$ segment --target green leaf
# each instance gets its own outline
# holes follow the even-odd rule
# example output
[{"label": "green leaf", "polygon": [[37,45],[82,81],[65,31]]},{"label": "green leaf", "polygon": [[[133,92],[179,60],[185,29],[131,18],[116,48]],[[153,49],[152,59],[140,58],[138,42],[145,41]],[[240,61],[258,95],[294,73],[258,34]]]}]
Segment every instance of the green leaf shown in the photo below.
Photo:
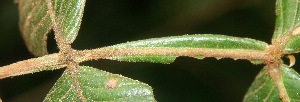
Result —
[{"label": "green leaf", "polygon": [[[50,16],[53,22],[54,26],[55,31],[59,31],[60,32],[56,32],[54,33],[58,33],[60,38],[58,39],[63,39],[63,41],[69,44],[70,44],[75,40],[79,30],[83,14],[85,3],[87,1],[83,0],[51,0],[51,8],[49,5],[48,8],[52,11],[50,14]],[[51,17],[52,15],[53,17],[53,18]],[[51,14],[52,13],[54,14]]]},{"label": "green leaf", "polygon": [[[256,78],[254,82],[252,84],[244,98],[243,102],[281,102],[279,95],[278,90],[272,79],[269,75],[266,69],[267,68],[263,68]],[[287,92],[289,98],[291,102],[295,102],[300,100],[300,84],[299,86],[300,80],[300,75],[294,70],[285,65],[283,65],[281,66],[282,70],[282,79]]]},{"label": "green leaf", "polygon": [[46,55],[47,53],[47,35],[51,29],[51,20],[49,15],[47,12],[47,6],[45,0],[20,0],[18,1],[19,5],[19,23],[20,29],[22,33],[23,38],[29,51],[35,55],[38,56]]},{"label": "green leaf", "polygon": [[112,47],[120,48],[149,47],[169,47],[180,48],[184,47],[189,48],[203,48],[232,49],[245,49],[260,50],[264,50],[266,49],[268,45],[264,42],[252,39],[235,37],[223,35],[205,34],[194,34],[196,35],[191,35],[173,36],[169,37],[155,38],[143,40],[135,41],[115,45]]},{"label": "green leaf", "polygon": [[[142,40],[124,43],[115,45],[109,47],[116,48],[195,48],[218,49],[238,50],[242,49],[251,50],[257,50],[261,51],[266,50],[268,45],[264,42],[258,41],[253,39],[228,36],[224,35],[202,34],[198,34],[194,35],[190,35],[176,36],[157,38]],[[177,56],[125,56],[119,56],[112,58],[112,59],[124,61],[135,62],[146,62],[165,63],[170,63],[174,61]],[[194,58],[203,59],[204,57],[202,56],[198,56]]]},{"label": "green leaf", "polygon": [[[19,23],[20,29],[22,33],[23,39],[25,40],[28,50],[35,55],[38,56],[46,55],[47,53],[47,35],[49,32],[53,27],[52,25],[53,25],[47,5],[46,0],[18,0],[19,6],[19,14],[20,19]],[[56,25],[60,32],[60,37],[66,41],[64,42],[71,43],[75,40],[75,39],[77,35],[81,21],[82,18],[85,1],[86,0],[51,0],[53,8],[55,20],[57,24]]]},{"label": "green leaf", "polygon": [[286,54],[296,53],[300,52],[300,36],[296,36],[292,38],[291,38],[289,42],[287,44],[284,50]]},{"label": "green leaf", "polygon": [[277,16],[276,21],[275,32],[273,36],[272,40],[275,40],[282,36],[285,36],[290,34],[289,32],[297,27],[300,23],[300,18],[299,20],[300,14],[300,10],[298,6],[299,5],[299,1],[297,0],[277,0],[276,3],[276,14]]},{"label": "green leaf", "polygon": [[79,86],[82,91],[82,95],[88,102],[95,101],[114,101],[125,102],[129,101],[130,102],[145,101],[150,102],[155,101],[152,90],[150,86],[141,82],[124,77],[120,75],[113,74],[93,68],[85,66],[83,66],[76,69],[77,74],[77,80],[74,79],[68,70],[65,71],[61,77],[55,84],[46,97],[44,101],[49,102],[67,101],[71,102],[80,101],[78,93],[78,89],[76,87],[75,82],[78,82]]},{"label": "green leaf", "polygon": [[299,47],[300,37],[298,36],[294,36],[296,35],[292,33],[298,29],[299,31],[300,19],[300,11],[299,4],[300,4],[299,0],[277,0],[276,5],[276,16],[277,14],[275,30],[272,40],[272,42],[279,39],[280,38],[284,38],[282,39],[281,39],[280,43],[285,43],[284,39],[285,40],[288,40],[287,44],[284,50],[286,54],[287,53],[295,53],[300,51]]},{"label": "green leaf", "polygon": [[168,64],[173,62],[176,58],[176,56],[123,56],[116,58],[120,61],[136,62],[145,62],[160,63],[166,63]]},{"label": "green leaf", "polygon": [[262,60],[248,60],[253,64],[261,64],[265,62]]}]

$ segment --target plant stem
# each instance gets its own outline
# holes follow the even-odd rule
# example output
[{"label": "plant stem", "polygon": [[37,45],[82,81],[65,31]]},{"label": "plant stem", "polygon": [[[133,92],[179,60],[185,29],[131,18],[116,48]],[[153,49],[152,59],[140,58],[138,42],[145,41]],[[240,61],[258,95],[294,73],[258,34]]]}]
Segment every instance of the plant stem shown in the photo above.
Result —
[{"label": "plant stem", "polygon": [[37,72],[45,70],[52,70],[64,67],[67,65],[61,62],[60,63],[60,58],[58,54],[51,54],[42,57],[30,59],[22,61],[17,62],[6,66],[0,67],[0,79],[26,74],[31,73]]},{"label": "plant stem", "polygon": [[105,47],[103,48],[88,50],[78,51],[77,56],[75,57],[77,62],[81,62],[90,60],[105,59],[112,59],[116,57],[125,56],[131,56],[136,55],[143,56],[158,55],[165,56],[169,55],[176,56],[183,56],[194,57],[201,56],[206,57],[227,58],[240,59],[257,60],[261,60],[265,61],[265,60],[269,59],[265,57],[267,53],[266,52],[266,51],[237,49],[219,49],[199,48],[117,48]]},{"label": "plant stem", "polygon": [[30,60],[21,61],[6,66],[0,67],[0,79],[15,76],[31,73],[37,72],[45,70],[52,70],[62,68],[68,66],[75,66],[82,62],[91,60],[106,59],[112,59],[115,57],[124,56],[139,55],[143,56],[152,55],[162,55],[185,56],[194,57],[199,56],[210,57],[223,58],[244,59],[263,60],[267,60],[265,51],[252,50],[226,49],[216,49],[194,48],[119,48],[103,47],[103,48],[88,50],[83,50],[79,51],[71,49],[65,53],[59,53],[52,54],[37,58],[29,59]]}]

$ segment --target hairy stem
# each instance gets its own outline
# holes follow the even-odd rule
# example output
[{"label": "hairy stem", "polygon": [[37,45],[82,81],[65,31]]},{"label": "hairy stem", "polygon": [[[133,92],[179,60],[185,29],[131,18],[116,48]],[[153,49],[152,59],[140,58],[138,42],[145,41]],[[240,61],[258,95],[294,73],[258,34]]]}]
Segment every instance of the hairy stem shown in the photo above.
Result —
[{"label": "hairy stem", "polygon": [[61,62],[60,63],[60,58],[58,54],[51,54],[42,57],[30,59],[11,64],[6,66],[0,67],[0,79],[26,74],[31,73],[37,72],[45,70],[52,70],[64,67],[67,65]]},{"label": "hairy stem", "polygon": [[185,56],[194,57],[198,56],[211,57],[222,58],[245,59],[265,60],[269,59],[265,57],[266,53],[265,51],[249,50],[231,49],[227,50],[223,49],[217,49],[195,48],[117,48],[103,47],[103,48],[88,50],[83,50],[79,51],[71,49],[65,53],[55,54],[51,54],[46,56],[40,57],[18,62],[7,66],[0,67],[0,79],[25,74],[37,72],[44,70],[52,70],[68,66],[70,68],[78,65],[78,63],[91,60],[104,59],[111,59],[115,57],[123,56],[138,55],[144,56],[151,55],[162,55]]},{"label": "hairy stem", "polygon": [[208,57],[225,58],[242,59],[246,59],[265,60],[268,58],[265,58],[266,52],[264,51],[252,50],[232,49],[219,49],[199,48],[115,48],[106,47],[102,48],[89,50],[78,51],[76,59],[77,62],[81,62],[90,60],[105,59],[111,59],[115,57],[126,56],[138,55],[142,56],[159,55],[165,56],[169,55],[176,56],[182,56],[195,57],[199,56]]}]

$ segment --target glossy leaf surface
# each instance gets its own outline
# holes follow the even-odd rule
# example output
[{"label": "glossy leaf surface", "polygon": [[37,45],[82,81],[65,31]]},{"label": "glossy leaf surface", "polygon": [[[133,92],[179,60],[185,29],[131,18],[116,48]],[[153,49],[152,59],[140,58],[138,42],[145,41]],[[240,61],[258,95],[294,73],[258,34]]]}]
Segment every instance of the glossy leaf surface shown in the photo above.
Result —
[{"label": "glossy leaf surface", "polygon": [[[176,36],[157,38],[142,40],[125,43],[119,44],[110,47],[119,48],[199,48],[218,49],[239,50],[239,49],[254,50],[258,50],[262,51],[266,49],[268,45],[266,43],[252,39],[235,37],[222,35],[204,34],[198,34],[194,35],[190,35]],[[178,56],[155,56],[155,58],[147,56],[120,56],[113,59],[124,61],[135,62],[148,62],[167,63],[171,63]],[[202,58],[204,57],[200,56],[196,58]]]},{"label": "glossy leaf surface", "polygon": [[[244,102],[281,102],[279,95],[278,90],[274,82],[269,75],[266,69],[267,68],[263,68],[256,78],[254,82],[252,84],[244,98]],[[283,82],[287,92],[289,98],[291,102],[295,102],[300,100],[300,84],[299,86],[300,80],[300,75],[294,70],[285,65],[283,65],[282,67],[281,65],[282,71],[282,76]]]},{"label": "glossy leaf surface", "polygon": [[[274,41],[279,39],[279,38],[283,38],[287,36],[291,36],[286,38],[289,38],[287,39],[280,39],[282,40],[289,40],[285,49],[285,53],[295,53],[300,51],[299,46],[300,48],[299,41],[300,41],[300,37],[298,35],[296,36],[292,33],[296,30],[299,30],[300,20],[300,11],[299,4],[300,4],[299,0],[277,0],[276,5],[276,16],[277,14],[275,30],[272,40],[274,43]],[[283,42],[285,41],[280,41]]]},{"label": "glossy leaf surface", "polygon": [[[130,102],[145,101],[150,102],[155,101],[151,87],[141,82],[124,77],[120,75],[113,74],[93,68],[85,66],[81,66],[83,67],[77,68],[77,81],[82,91],[82,94],[85,99],[89,102],[94,101],[110,101],[125,102],[129,101]],[[80,101],[77,90],[74,84],[74,80],[68,71],[66,70],[59,80],[58,80],[54,86],[50,91],[46,97],[44,101],[48,102],[71,101],[71,102]]]}]

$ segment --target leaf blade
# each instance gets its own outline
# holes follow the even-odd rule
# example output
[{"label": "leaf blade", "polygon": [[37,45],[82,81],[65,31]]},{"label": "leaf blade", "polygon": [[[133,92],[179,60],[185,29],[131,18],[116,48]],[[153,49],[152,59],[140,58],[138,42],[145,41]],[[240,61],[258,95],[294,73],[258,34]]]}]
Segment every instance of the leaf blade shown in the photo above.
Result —
[{"label": "leaf blade", "polygon": [[[222,35],[204,34],[197,34],[193,35],[190,35],[176,36],[157,38],[142,40],[118,44],[117,45],[109,46],[109,48],[118,48],[116,49],[125,48],[169,48],[173,49],[182,50],[179,48],[201,48],[210,50],[213,52],[214,49],[219,50],[229,50],[227,51],[234,50],[239,50],[241,51],[247,49],[245,50],[250,50],[263,51],[267,49],[268,44],[267,44],[263,42],[252,39],[246,38],[241,38],[229,36]],[[177,56],[173,55],[169,55],[169,57],[167,56],[156,56],[156,59],[151,60],[153,59],[146,57],[148,56],[137,56],[139,57],[131,56],[117,56],[110,59],[122,61],[137,62],[144,62],[165,63],[170,63],[174,61]],[[202,56],[193,56],[196,58],[205,58]],[[157,59],[162,59],[158,61]],[[166,59],[168,60],[163,60]]]},{"label": "leaf blade", "polygon": [[19,2],[18,0],[19,6],[19,15],[20,19],[19,23],[20,29],[22,33],[22,36],[25,41],[27,47],[29,51],[33,54],[37,56],[40,56],[48,54],[47,49],[47,35],[51,29],[51,24],[52,24],[49,16],[47,12],[46,4],[45,0],[38,0],[40,1],[34,0],[20,0]]},{"label": "leaf blade", "polygon": [[85,3],[87,1],[83,0],[47,0],[48,2],[48,8],[50,12],[50,17],[53,23],[54,30],[57,38],[62,40],[62,42],[64,42],[68,44],[71,44],[76,38],[77,37],[81,22],[83,15]]},{"label": "leaf blade", "polygon": [[286,36],[291,34],[289,32],[297,27],[300,23],[300,19],[297,19],[300,17],[300,13],[299,2],[298,0],[277,0],[276,3],[276,16],[277,14],[275,30],[272,40],[275,40],[282,36]]},{"label": "leaf blade", "polygon": [[[271,77],[269,76],[267,71],[266,68],[263,68],[260,72],[255,80],[252,84],[244,98],[244,102],[260,101],[264,101],[281,102],[278,90]],[[281,66],[282,70],[282,75],[283,83],[287,92],[290,101],[299,101],[300,99],[300,94],[299,96],[300,90],[299,91],[300,85],[299,87],[300,80],[300,75],[294,70],[290,68],[289,69],[287,65],[283,65]]]},{"label": "leaf blade", "polygon": [[288,54],[300,52],[299,45],[300,39],[299,35],[300,23],[300,6],[299,8],[300,3],[299,0],[277,0],[276,3],[276,16],[277,14],[275,30],[272,38],[272,42],[273,44],[276,43],[284,46],[283,50],[285,54]]},{"label": "leaf blade", "polygon": [[85,0],[50,0],[53,8],[52,11],[55,11],[54,17],[51,21],[51,13],[47,12],[49,11],[46,0],[20,0],[17,2],[19,5],[19,12],[20,18],[19,24],[23,39],[24,39],[27,47],[30,52],[36,56],[42,56],[48,54],[47,49],[47,36],[53,27],[59,31],[54,33],[57,34],[58,38],[63,40],[63,42],[70,44],[76,39],[80,26],[84,10]]},{"label": "leaf blade", "polygon": [[[83,92],[82,93],[86,99],[86,101],[127,101],[125,100],[134,101],[142,101],[140,100],[149,101],[155,101],[154,96],[153,98],[152,88],[146,84],[118,75],[113,74],[96,69],[91,67],[83,66],[79,68],[78,69],[78,81]],[[48,95],[46,97],[44,101],[63,101],[65,100],[70,101],[79,101],[80,99],[78,98],[76,90],[73,84],[72,77],[65,71],[61,78],[59,79],[55,85],[50,91]]]},{"label": "leaf blade", "polygon": [[295,36],[295,37],[290,39],[290,40],[287,44],[284,50],[284,53],[287,54],[297,53],[300,52],[300,45],[299,47],[300,43],[300,36]]},{"label": "leaf blade", "polygon": [[179,48],[182,47],[201,48],[210,48],[229,49],[246,49],[265,50],[268,44],[267,44],[261,41],[256,40],[247,38],[243,38],[228,36],[224,35],[204,34],[195,34],[193,35],[174,36],[168,37],[157,38],[142,40],[136,41],[120,44],[118,44],[111,47],[115,47],[119,48],[130,47],[132,48],[137,47],[175,47]]},{"label": "leaf blade", "polygon": [[121,56],[123,57],[119,57],[115,58],[119,61],[123,61],[134,62],[146,62],[157,63],[161,63],[168,64],[173,62],[176,58],[176,56]]}]

